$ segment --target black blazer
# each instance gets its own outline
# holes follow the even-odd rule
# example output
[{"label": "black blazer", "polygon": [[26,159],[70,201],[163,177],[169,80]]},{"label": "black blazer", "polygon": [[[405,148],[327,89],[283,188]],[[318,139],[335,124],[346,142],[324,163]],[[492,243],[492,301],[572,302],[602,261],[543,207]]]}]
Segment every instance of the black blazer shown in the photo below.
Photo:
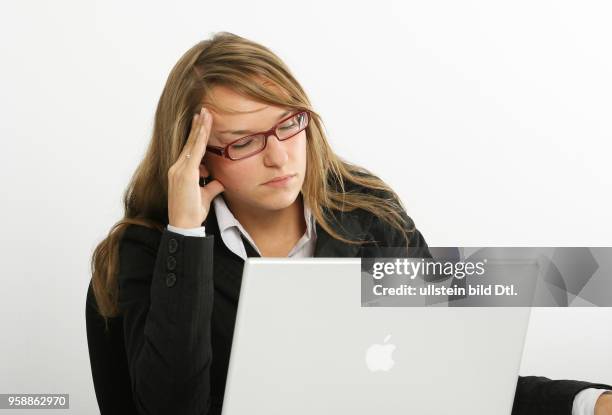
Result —
[{"label": "black blazer", "polygon": [[[128,226],[120,244],[119,297],[120,316],[110,320],[109,332],[104,332],[104,324],[97,312],[90,284],[86,304],[87,333],[92,373],[97,400],[102,414],[220,414],[225,386],[244,261],[225,246],[220,237],[215,212],[211,210],[205,223],[207,237],[188,237],[166,230],[162,232],[140,226]],[[348,213],[334,212],[334,228],[343,234],[359,235],[370,242],[360,247],[337,241],[316,224],[317,238],[314,257],[424,257],[431,257],[426,242],[409,217],[403,213],[413,231],[409,244],[412,251],[407,254],[402,235],[365,211],[356,210]],[[570,415],[574,396],[581,390],[589,387],[612,388],[608,385],[568,380],[552,380],[542,377],[519,377],[512,415]],[[257,256],[256,251],[244,240],[248,255]]]}]

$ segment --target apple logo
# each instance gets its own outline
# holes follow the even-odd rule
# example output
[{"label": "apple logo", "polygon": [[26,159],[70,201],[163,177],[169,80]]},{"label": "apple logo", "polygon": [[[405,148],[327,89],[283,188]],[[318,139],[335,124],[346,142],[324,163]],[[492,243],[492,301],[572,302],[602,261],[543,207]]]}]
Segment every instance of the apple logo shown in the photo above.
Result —
[{"label": "apple logo", "polygon": [[395,350],[396,346],[393,344],[387,344],[387,342],[391,336],[390,334],[385,337],[383,344],[372,344],[367,350],[365,359],[367,366],[370,371],[376,371],[380,370],[385,371],[389,371],[393,367],[395,363],[392,358],[391,354]]}]

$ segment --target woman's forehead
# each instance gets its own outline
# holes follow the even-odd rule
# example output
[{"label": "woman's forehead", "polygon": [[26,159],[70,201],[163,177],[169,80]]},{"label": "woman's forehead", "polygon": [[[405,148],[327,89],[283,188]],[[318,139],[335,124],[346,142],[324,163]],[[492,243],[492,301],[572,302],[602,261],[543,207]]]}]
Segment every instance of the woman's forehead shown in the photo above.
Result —
[{"label": "woman's forehead", "polygon": [[247,113],[257,111],[265,107],[265,104],[256,101],[251,98],[236,92],[228,87],[219,85],[212,88],[208,97],[208,100],[215,106],[214,110],[221,115],[231,114],[231,113],[236,112],[240,113],[242,112]]},{"label": "woman's forehead", "polygon": [[213,118],[212,134],[225,141],[237,138],[241,135],[245,135],[250,133],[268,129],[285,116],[290,113],[288,108],[275,106],[253,100],[248,97],[236,93],[228,88],[217,86],[212,91],[213,95],[212,100],[215,104],[215,108],[210,108]]},{"label": "woman's forehead", "polygon": [[[225,86],[214,86],[211,91],[207,101],[210,101],[212,105],[212,110],[220,117],[228,117],[246,115],[263,111],[271,107],[273,111],[275,107],[278,108],[244,95],[240,94]],[[205,101],[203,105],[207,105]]]}]

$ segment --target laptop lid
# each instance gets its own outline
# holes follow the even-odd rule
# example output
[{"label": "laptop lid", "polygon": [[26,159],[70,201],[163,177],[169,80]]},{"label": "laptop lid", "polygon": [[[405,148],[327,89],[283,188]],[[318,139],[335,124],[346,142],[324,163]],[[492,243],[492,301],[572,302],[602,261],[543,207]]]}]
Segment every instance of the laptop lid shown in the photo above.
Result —
[{"label": "laptop lid", "polygon": [[380,411],[386,414],[510,414],[515,390],[530,311],[530,307],[361,307],[361,263],[359,258],[336,259],[332,258],[248,258],[245,264],[222,413],[228,415],[261,413],[270,414],[369,414]]}]

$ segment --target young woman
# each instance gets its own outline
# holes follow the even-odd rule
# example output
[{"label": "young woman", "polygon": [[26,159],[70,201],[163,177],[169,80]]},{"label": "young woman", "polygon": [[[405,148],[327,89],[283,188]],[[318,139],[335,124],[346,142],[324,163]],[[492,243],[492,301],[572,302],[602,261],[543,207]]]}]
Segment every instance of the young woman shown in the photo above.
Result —
[{"label": "young woman", "polygon": [[[92,262],[93,276],[88,297],[89,317],[94,310],[108,322],[120,318],[121,326],[115,325],[115,336],[123,336],[112,357],[126,364],[126,373],[120,374],[99,358],[104,342],[87,324],[94,381],[101,408],[130,409],[143,414],[218,414],[221,410],[244,260],[249,256],[296,257],[342,257],[429,256],[428,246],[392,189],[371,172],[340,159],[330,148],[322,127],[322,120],[285,64],[266,47],[224,31],[186,51],[171,72],[157,106],[152,141],[124,196],[125,214],[95,250]],[[528,398],[544,397],[549,392],[546,378],[520,378],[519,388],[535,390]],[[569,382],[559,390],[559,409],[589,384]],[[108,381],[128,385],[129,393],[118,392],[102,397]],[[526,412],[528,403],[518,404]]]}]

